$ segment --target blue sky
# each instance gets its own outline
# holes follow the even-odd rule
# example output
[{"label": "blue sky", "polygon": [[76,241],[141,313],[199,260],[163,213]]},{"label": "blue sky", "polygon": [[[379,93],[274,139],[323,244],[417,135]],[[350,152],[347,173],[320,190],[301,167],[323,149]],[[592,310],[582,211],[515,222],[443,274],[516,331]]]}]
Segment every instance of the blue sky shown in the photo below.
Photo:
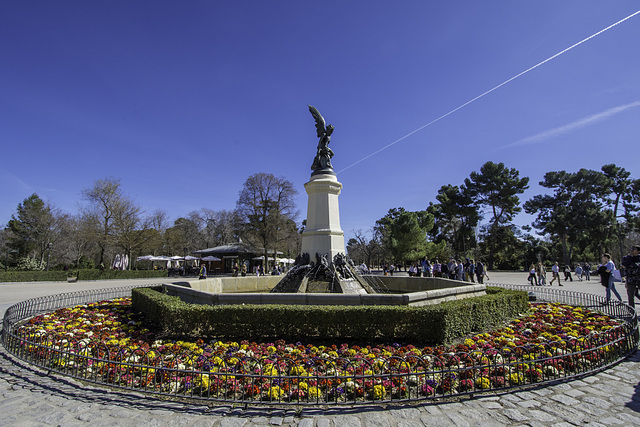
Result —
[{"label": "blue sky", "polygon": [[[172,220],[198,209],[233,209],[244,180],[257,171],[286,177],[300,189],[297,201],[301,221],[307,214],[303,184],[308,180],[318,138],[306,104],[314,105],[335,128],[332,138],[333,164],[344,187],[340,199],[342,227],[348,238],[355,229],[367,230],[392,207],[424,210],[443,184],[459,184],[486,161],[503,162],[532,180],[523,201],[544,190],[537,185],[546,171],[596,169],[613,162],[640,178],[640,155],[637,148],[640,132],[640,13],[590,39],[585,39],[640,10],[638,1],[564,0],[512,1],[296,1],[76,1],[2,2],[0,13],[0,222],[7,223],[19,203],[34,192],[63,211],[77,213],[82,189],[90,187],[97,178],[120,177],[123,190],[149,212],[164,209]],[[528,225],[533,218],[522,213],[515,222]],[[580,44],[550,60],[546,60],[583,40]]]}]

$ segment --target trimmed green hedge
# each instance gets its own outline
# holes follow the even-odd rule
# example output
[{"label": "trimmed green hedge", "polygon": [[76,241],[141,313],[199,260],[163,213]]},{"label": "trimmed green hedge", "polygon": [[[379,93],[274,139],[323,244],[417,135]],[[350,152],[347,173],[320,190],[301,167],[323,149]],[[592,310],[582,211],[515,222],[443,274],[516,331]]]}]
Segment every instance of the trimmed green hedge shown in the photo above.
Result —
[{"label": "trimmed green hedge", "polygon": [[80,270],[74,270],[69,272],[69,276],[75,276],[79,280],[95,280],[118,279],[156,278],[168,277],[168,273],[167,270],[109,270],[87,269]]},{"label": "trimmed green hedge", "polygon": [[26,282],[49,281],[66,281],[68,277],[77,277],[78,280],[94,280],[117,279],[154,278],[168,277],[167,271],[157,270],[130,270],[132,271],[111,270],[83,269],[81,270],[59,271],[0,271],[0,282]]},{"label": "trimmed green hedge", "polygon": [[142,312],[161,334],[170,338],[198,338],[259,339],[274,338],[294,341],[307,338],[323,340],[347,339],[354,340],[386,340],[430,344],[443,344],[476,331],[480,331],[497,326],[528,311],[528,296],[526,292],[507,290],[499,288],[488,288],[486,296],[471,298],[423,307],[397,306],[317,306],[295,305],[200,305],[184,303],[177,297],[169,296],[160,292],[161,288],[139,288],[132,291],[133,306],[138,311]]},{"label": "trimmed green hedge", "polygon": [[0,271],[0,282],[25,282],[48,281],[66,281],[67,277],[67,272],[63,271]]}]

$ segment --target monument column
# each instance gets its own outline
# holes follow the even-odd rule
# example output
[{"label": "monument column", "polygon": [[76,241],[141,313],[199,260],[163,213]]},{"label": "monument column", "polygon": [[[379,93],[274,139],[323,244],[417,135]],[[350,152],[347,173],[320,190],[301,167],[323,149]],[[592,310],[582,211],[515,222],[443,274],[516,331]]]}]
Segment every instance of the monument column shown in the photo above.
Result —
[{"label": "monument column", "polygon": [[307,219],[305,230],[302,235],[302,253],[308,253],[311,260],[315,260],[316,253],[321,255],[328,254],[327,260],[331,263],[336,254],[345,252],[344,234],[340,226],[338,197],[342,189],[342,185],[333,173],[320,173],[311,175],[311,180],[305,184],[305,189],[308,195]]}]

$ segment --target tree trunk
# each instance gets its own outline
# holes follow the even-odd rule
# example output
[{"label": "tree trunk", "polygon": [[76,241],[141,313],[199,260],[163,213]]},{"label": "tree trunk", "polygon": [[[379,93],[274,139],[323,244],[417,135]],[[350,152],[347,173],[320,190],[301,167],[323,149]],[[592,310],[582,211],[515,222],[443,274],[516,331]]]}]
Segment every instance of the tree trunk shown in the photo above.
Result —
[{"label": "tree trunk", "polygon": [[562,236],[562,244],[563,258],[565,265],[567,265],[569,261],[568,260],[567,248],[566,233],[563,233]]}]

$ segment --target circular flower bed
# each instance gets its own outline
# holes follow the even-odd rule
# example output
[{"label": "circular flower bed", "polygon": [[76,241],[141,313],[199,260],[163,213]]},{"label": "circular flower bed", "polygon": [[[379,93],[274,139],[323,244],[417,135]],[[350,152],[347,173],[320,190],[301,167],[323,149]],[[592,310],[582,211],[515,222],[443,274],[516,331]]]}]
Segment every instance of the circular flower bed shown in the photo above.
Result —
[{"label": "circular flower bed", "polygon": [[420,399],[516,386],[572,376],[604,366],[607,360],[613,360],[626,350],[624,322],[584,308],[553,303],[531,304],[529,313],[501,329],[472,336],[455,345],[428,347],[407,344],[365,345],[270,342],[175,341],[158,339],[132,307],[130,297],[61,309],[29,319],[15,330],[25,357],[41,366],[91,381],[145,391],[219,400],[297,403],[380,401]]}]

